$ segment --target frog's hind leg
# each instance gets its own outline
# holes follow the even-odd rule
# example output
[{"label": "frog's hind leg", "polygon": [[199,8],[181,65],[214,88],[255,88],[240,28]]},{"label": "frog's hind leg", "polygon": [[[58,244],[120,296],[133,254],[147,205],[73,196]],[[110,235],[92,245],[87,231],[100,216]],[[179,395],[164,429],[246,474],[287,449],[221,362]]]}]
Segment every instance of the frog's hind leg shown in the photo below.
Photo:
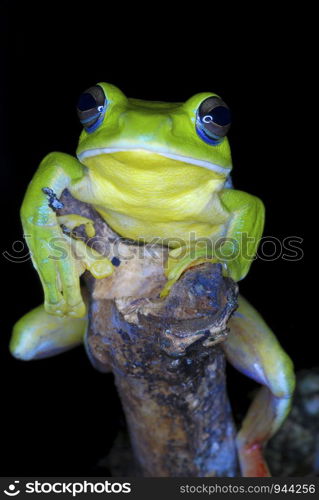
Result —
[{"label": "frog's hind leg", "polygon": [[271,475],[262,454],[263,447],[268,440],[279,428],[289,412],[295,383],[295,377],[291,360],[281,347],[275,336],[258,313],[244,298],[240,296],[238,309],[230,320],[230,334],[228,338],[223,344],[226,356],[231,364],[241,372],[263,385],[251,405],[241,427],[237,437],[237,445],[242,474],[246,477],[262,477]]},{"label": "frog's hind leg", "polygon": [[10,350],[13,356],[22,360],[28,360],[39,359],[53,356],[65,351],[69,350],[83,342],[84,337],[87,327],[88,321],[86,316],[82,318],[73,318],[68,316],[60,317],[48,314],[45,310],[43,304],[24,315],[14,326],[10,344]]}]

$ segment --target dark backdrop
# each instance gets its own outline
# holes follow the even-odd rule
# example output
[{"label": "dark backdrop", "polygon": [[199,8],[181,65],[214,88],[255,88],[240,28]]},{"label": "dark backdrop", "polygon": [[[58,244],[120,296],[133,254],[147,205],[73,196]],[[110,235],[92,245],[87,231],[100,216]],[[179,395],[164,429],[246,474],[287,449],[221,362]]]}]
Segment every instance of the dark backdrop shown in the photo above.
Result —
[{"label": "dark backdrop", "polygon": [[[25,189],[43,156],[54,149],[74,154],[80,129],[74,106],[81,91],[102,79],[120,87],[128,96],[153,100],[183,101],[195,93],[210,90],[219,93],[232,109],[234,120],[229,137],[233,154],[235,186],[258,196],[265,202],[267,213],[265,235],[281,239],[291,236],[304,237],[305,212],[303,195],[307,181],[302,163],[303,138],[300,127],[300,85],[305,77],[302,56],[293,30],[289,31],[282,19],[265,17],[267,13],[249,12],[255,18],[238,18],[234,30],[230,28],[228,17],[202,8],[174,19],[168,7],[144,6],[144,15],[123,5],[115,15],[107,8],[88,3],[67,13],[64,7],[42,7],[41,11],[12,2],[10,9],[2,14],[2,99],[1,232],[1,252],[10,251],[13,242],[22,238],[19,209]],[[42,301],[42,293],[36,273],[30,263],[11,263],[1,255],[2,274],[1,361],[1,437],[0,454],[2,475],[90,475],[104,472],[96,465],[111,445],[121,420],[121,411],[111,375],[98,374],[91,367],[82,348],[48,360],[26,363],[13,360],[8,353],[8,343],[12,326],[19,317]],[[309,368],[317,363],[317,353],[306,340],[300,348],[300,338],[311,334],[302,319],[307,302],[304,258],[295,263],[278,258],[271,262],[257,261],[240,286],[242,292],[261,311],[276,333],[281,343],[293,358],[297,369]],[[229,369],[229,385],[233,405],[241,410],[247,403],[247,392],[253,386]]]}]

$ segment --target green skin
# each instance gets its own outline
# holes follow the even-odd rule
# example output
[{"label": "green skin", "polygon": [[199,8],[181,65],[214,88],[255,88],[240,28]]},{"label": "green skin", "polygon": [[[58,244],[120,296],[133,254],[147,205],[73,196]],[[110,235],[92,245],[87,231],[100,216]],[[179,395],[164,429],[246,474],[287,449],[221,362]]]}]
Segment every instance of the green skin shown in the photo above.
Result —
[{"label": "green skin", "polygon": [[[237,281],[246,275],[255,256],[264,225],[264,207],[259,199],[246,193],[225,187],[232,166],[230,148],[226,137],[217,145],[206,144],[196,132],[196,113],[203,100],[217,94],[209,93],[196,94],[184,104],[151,102],[127,98],[120,90],[110,84],[99,83],[107,98],[107,109],[102,123],[93,133],[82,132],[77,150],[77,158],[61,153],[50,153],[41,163],[27,190],[21,209],[21,217],[33,263],[39,274],[43,287],[45,299],[44,305],[27,314],[15,325],[10,347],[13,355],[21,359],[32,359],[52,355],[70,348],[82,342],[86,327],[85,306],[80,290],[79,277],[86,268],[97,278],[104,278],[112,273],[112,264],[105,258],[96,259],[94,253],[87,254],[84,243],[74,240],[62,232],[61,224],[70,228],[82,224],[86,225],[88,234],[95,234],[89,220],[78,216],[65,217],[61,220],[48,204],[48,198],[42,188],[51,188],[58,198],[66,187],[76,199],[90,203],[112,228],[124,237],[149,241],[156,237],[163,241],[171,237],[167,245],[171,248],[167,271],[168,283],[164,295],[188,266],[208,260],[222,262],[225,273]],[[244,299],[240,298],[239,310],[231,319],[231,333],[224,345],[226,356],[235,367],[265,386],[249,411],[238,437],[238,449],[243,475],[269,475],[259,449],[279,427],[289,411],[294,382],[292,363],[260,316]],[[195,241],[205,238],[215,244],[222,238],[231,239],[231,245],[225,241],[208,256],[200,244],[191,253],[190,233],[195,234]],[[67,258],[53,260],[50,242],[57,237],[67,253]],[[71,250],[74,246],[83,251],[83,260],[74,259]],[[181,249],[186,250],[181,257],[177,255]]]}]

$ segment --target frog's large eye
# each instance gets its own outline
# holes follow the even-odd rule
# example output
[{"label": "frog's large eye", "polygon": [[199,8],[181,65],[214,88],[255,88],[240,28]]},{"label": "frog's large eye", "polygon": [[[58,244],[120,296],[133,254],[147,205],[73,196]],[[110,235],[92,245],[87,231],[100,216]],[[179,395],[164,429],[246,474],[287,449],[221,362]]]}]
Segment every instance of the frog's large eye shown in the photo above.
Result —
[{"label": "frog's large eye", "polygon": [[216,97],[209,97],[202,102],[198,110],[197,115],[196,128],[199,135],[204,141],[210,144],[218,144],[223,137],[226,136],[231,124],[231,117],[229,108],[219,97],[215,96]]},{"label": "frog's large eye", "polygon": [[78,116],[82,125],[83,125],[87,132],[93,132],[101,123],[103,119],[107,105],[107,101],[102,87],[97,85],[90,88],[85,91],[80,97],[77,104],[77,110]]}]

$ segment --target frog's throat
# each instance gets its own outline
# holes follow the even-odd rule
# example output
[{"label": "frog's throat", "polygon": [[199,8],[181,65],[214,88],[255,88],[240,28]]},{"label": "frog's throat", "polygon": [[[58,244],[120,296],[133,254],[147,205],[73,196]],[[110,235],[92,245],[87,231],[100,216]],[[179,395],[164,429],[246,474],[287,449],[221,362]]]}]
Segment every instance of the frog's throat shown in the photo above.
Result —
[{"label": "frog's throat", "polygon": [[228,175],[231,170],[231,166],[225,167],[215,164],[211,162],[181,155],[171,153],[155,151],[155,150],[138,147],[129,147],[127,148],[98,148],[87,150],[82,152],[77,155],[78,159],[82,162],[85,158],[93,157],[105,154],[110,154],[120,152],[126,152],[132,150],[142,150],[150,152],[181,162],[199,166],[207,169],[222,175]]}]

